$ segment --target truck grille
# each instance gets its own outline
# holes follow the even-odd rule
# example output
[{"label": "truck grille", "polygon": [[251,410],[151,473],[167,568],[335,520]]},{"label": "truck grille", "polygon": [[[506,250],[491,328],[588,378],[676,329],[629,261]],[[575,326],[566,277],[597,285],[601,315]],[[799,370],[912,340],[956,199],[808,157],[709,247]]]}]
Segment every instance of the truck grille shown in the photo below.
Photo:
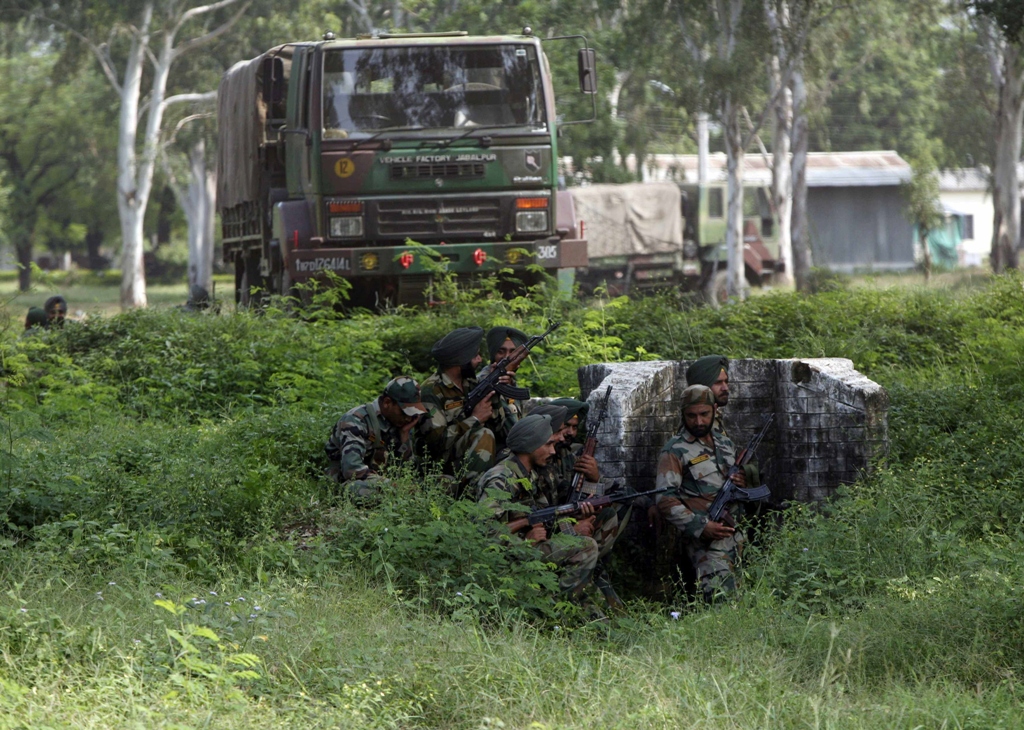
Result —
[{"label": "truck grille", "polygon": [[391,179],[396,180],[450,178],[472,179],[485,177],[485,165],[481,162],[475,163],[452,163],[430,164],[391,165]]},{"label": "truck grille", "polygon": [[378,234],[385,236],[448,235],[484,236],[492,237],[499,234],[501,219],[501,208],[499,200],[494,198],[464,198],[460,200],[440,199],[420,199],[381,201],[377,203],[377,218]]}]

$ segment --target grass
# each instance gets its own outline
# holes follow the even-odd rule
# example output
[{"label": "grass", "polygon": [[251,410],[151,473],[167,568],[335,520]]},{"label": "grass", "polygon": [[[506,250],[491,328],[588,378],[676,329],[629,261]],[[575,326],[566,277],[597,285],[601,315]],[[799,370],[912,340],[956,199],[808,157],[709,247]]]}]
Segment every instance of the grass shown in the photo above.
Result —
[{"label": "grass", "polygon": [[[778,293],[724,309],[683,311],[668,297],[595,306],[479,300],[448,310],[391,312],[387,316],[306,321],[273,313],[190,318],[173,312],[136,312],[25,340],[1,338],[0,499],[10,523],[0,537],[0,728],[68,727],[617,728],[1021,728],[1024,572],[1024,459],[1020,450],[1024,300],[1019,277],[902,291],[859,287],[807,297]],[[657,347],[661,357],[690,357],[709,340],[732,356],[846,355],[890,391],[891,462],[821,514],[797,509],[764,547],[750,550],[745,590],[735,603],[715,608],[635,601],[608,625],[517,610],[517,583],[530,573],[487,574],[490,547],[474,525],[418,482],[401,482],[380,509],[356,510],[320,479],[322,442],[333,416],[373,394],[390,372],[422,370],[430,343],[453,322],[513,321],[533,332],[550,308],[564,306],[565,333],[536,357],[546,395],[567,391],[579,361],[633,357],[637,346]],[[473,581],[492,591],[485,599],[469,595]],[[306,527],[321,529],[320,537],[295,541]],[[495,584],[513,593],[501,601]]]},{"label": "grass", "polygon": [[[1019,727],[1019,691],[1011,679],[1001,684],[966,686],[932,677],[864,680],[867,645],[856,636],[886,615],[866,616],[850,626],[812,619],[779,632],[784,623],[748,604],[686,612],[678,619],[635,605],[632,620],[620,620],[611,627],[538,628],[522,622],[479,623],[438,617],[356,575],[332,573],[316,581],[275,580],[254,584],[228,580],[210,584],[141,582],[138,575],[70,576],[28,589],[32,564],[4,576],[15,588],[0,600],[0,611],[43,622],[48,628],[22,655],[0,654],[0,727],[175,727],[574,728],[740,728]],[[260,604],[259,620],[231,634],[239,650],[256,654],[259,679],[234,682],[190,672],[174,659],[179,650],[165,633],[197,622],[227,637],[227,621],[206,606],[231,603],[219,613],[246,617]],[[153,604],[158,595],[189,606],[199,596],[207,605],[188,609],[180,620]],[[204,650],[203,657],[216,663],[215,652]]]}]

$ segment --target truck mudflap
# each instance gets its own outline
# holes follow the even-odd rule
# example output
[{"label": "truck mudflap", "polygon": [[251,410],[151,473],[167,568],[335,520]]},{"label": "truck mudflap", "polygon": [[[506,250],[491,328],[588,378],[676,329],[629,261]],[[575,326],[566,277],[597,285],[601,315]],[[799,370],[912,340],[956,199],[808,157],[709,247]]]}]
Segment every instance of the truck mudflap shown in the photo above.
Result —
[{"label": "truck mudflap", "polygon": [[547,269],[562,269],[588,266],[586,240],[568,239],[557,240],[545,239],[533,242],[467,243],[434,245],[357,247],[351,248],[284,248],[285,262],[293,282],[302,282],[328,271],[342,277],[395,276],[436,273],[439,265],[448,271],[461,274],[496,271],[504,268],[523,269],[532,264],[537,264]]}]

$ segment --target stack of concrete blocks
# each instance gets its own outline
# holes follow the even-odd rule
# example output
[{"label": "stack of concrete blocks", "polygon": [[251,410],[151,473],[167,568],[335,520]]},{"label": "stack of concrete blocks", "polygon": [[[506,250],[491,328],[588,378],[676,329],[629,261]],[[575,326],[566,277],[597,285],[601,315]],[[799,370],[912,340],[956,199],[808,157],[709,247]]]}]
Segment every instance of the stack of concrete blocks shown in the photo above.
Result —
[{"label": "stack of concrete blocks", "polygon": [[[887,423],[888,398],[882,387],[857,372],[848,359],[747,360],[730,361],[730,404],[724,411],[725,428],[739,451],[761,427],[767,414],[775,414],[775,422],[755,455],[765,483],[771,486],[774,500],[822,501],[833,495],[840,485],[853,483],[886,455],[888,448]],[[612,389],[607,420],[598,435],[597,456],[606,484],[619,479],[639,492],[655,488],[657,458],[663,445],[681,428],[680,395],[687,385],[685,374],[689,361],[651,361],[584,366],[578,374],[582,395],[591,402],[592,411],[611,385]],[[665,554],[675,566],[685,568],[678,541],[644,534],[643,504],[637,506],[626,552],[632,554],[632,563],[643,559],[643,551],[657,548],[658,557],[643,564],[647,572],[665,571]],[[670,590],[663,576],[648,575],[644,592],[664,594]],[[656,577],[658,585],[652,592],[650,582]]]}]

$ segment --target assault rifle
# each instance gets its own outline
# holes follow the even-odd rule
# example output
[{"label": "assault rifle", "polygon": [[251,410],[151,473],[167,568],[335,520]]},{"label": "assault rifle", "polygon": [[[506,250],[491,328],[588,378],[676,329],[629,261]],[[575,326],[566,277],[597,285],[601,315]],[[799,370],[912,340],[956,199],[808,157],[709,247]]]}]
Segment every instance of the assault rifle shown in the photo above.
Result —
[{"label": "assault rifle", "polygon": [[530,398],[530,393],[528,389],[499,382],[500,378],[508,374],[507,369],[511,363],[524,359],[534,347],[541,343],[546,337],[560,327],[561,322],[552,322],[544,333],[531,338],[493,366],[490,371],[466,396],[461,417],[464,419],[469,417],[477,405],[482,401],[493,391],[507,398],[522,400]]},{"label": "assault rifle", "polygon": [[668,490],[665,488],[636,493],[628,491],[617,494],[608,494],[583,500],[572,501],[566,504],[539,509],[530,513],[527,517],[530,525],[544,524],[549,523],[561,517],[567,517],[576,514],[580,511],[583,504],[589,504],[598,509],[621,502],[661,493]]},{"label": "assault rifle", "polygon": [[746,464],[750,462],[757,448],[767,433],[775,418],[775,414],[770,414],[765,421],[760,431],[752,437],[750,441],[737,457],[735,465],[729,469],[726,480],[708,509],[708,517],[710,521],[720,522],[723,514],[730,503],[736,501],[763,501],[770,497],[770,488],[764,485],[753,488],[742,488],[733,483],[733,476],[744,468]]},{"label": "assault rifle", "polygon": [[[588,436],[585,442],[581,455],[593,456],[595,452],[597,443],[597,434],[605,419],[612,390],[612,386],[609,385],[601,402],[599,411],[594,419],[588,422]],[[578,501],[582,495],[582,488],[585,478],[582,472],[574,472],[569,495],[569,502]]]}]

